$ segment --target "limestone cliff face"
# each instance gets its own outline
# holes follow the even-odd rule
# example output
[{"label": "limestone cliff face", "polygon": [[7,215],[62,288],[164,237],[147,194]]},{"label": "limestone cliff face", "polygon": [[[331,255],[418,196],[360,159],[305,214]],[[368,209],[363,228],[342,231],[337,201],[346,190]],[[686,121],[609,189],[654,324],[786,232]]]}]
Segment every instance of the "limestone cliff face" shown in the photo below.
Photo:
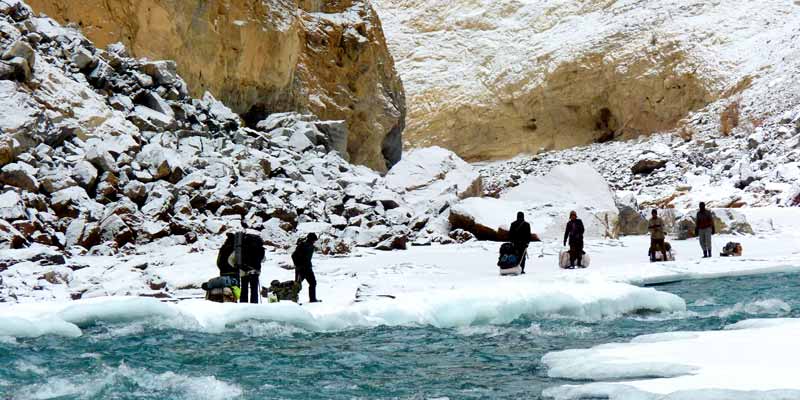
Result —
[{"label": "limestone cliff face", "polygon": [[387,49],[379,18],[367,0],[277,0],[259,1],[237,0],[86,0],[78,2],[31,0],[30,5],[35,9],[63,22],[77,24],[96,45],[101,47],[119,41],[124,42],[135,56],[177,60],[180,73],[187,81],[194,96],[208,90],[242,115],[248,123],[254,123],[270,113],[288,111],[309,111],[325,119],[342,119],[348,121],[348,151],[352,161],[382,171],[399,160],[402,149],[401,136],[405,121],[405,97],[402,84],[394,69],[394,62]]},{"label": "limestone cliff face", "polygon": [[506,0],[372,0],[384,23],[384,29],[407,91],[409,108],[405,141],[410,146],[442,145],[470,161],[511,157],[521,153],[531,153],[679,129],[691,114],[730,94],[730,89],[749,76],[764,76],[790,59],[786,49],[793,40],[800,8],[787,5],[785,1],[767,0],[758,2],[686,0],[643,1],[595,0],[552,0],[530,1]]}]

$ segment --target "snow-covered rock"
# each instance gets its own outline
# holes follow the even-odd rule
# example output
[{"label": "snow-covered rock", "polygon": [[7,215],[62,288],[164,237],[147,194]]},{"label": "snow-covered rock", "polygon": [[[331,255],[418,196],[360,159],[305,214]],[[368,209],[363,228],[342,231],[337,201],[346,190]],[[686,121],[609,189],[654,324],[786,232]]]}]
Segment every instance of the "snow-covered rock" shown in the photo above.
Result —
[{"label": "snow-covered rock", "polygon": [[[480,198],[476,197],[462,200],[451,208],[449,215],[450,227],[455,230],[459,229],[469,232],[480,240],[504,241],[508,239],[509,224],[516,219],[517,212],[525,210],[526,205],[521,202],[516,202],[491,198]],[[538,227],[532,223],[531,229],[535,232]]]},{"label": "snow-covered rock", "polygon": [[11,224],[4,220],[0,220],[0,248],[4,248],[7,249],[11,248],[13,249],[22,247],[28,244],[28,243],[24,236],[15,228]]},{"label": "snow-covered rock", "polygon": [[593,166],[585,163],[569,165],[560,165],[553,168],[547,175],[539,177],[530,177],[518,186],[501,194],[499,199],[523,204],[521,211],[527,210],[532,215],[528,218],[532,223],[532,230],[538,233],[541,237],[558,238],[562,236],[570,211],[575,211],[583,222],[586,230],[585,237],[614,237],[618,236],[617,227],[619,216],[614,194],[606,180],[597,172]]},{"label": "snow-covered rock", "polygon": [[7,192],[0,194],[0,219],[11,221],[23,219],[27,218],[27,214],[22,199],[16,191],[8,191]]},{"label": "snow-covered rock", "polygon": [[39,182],[36,178],[36,169],[32,166],[24,162],[17,162],[15,163],[7,164],[0,169],[0,182],[4,184],[17,187],[27,191],[36,192],[39,188]]},{"label": "snow-covered rock", "polygon": [[[755,232],[747,219],[746,215],[737,209],[710,209],[713,216],[715,230],[717,234],[751,235]],[[668,214],[661,217],[665,219],[666,228],[672,230],[674,235],[679,239],[688,239],[696,236],[695,231],[696,224],[695,217],[698,210],[689,210],[682,214]]]},{"label": "snow-covered rock", "polygon": [[474,168],[451,151],[438,147],[429,147],[409,151],[404,156],[386,175],[386,186],[396,192],[406,192],[405,199],[410,203],[416,203],[425,202],[431,199],[449,196],[455,199],[461,199],[480,195],[482,190],[480,174]]},{"label": "snow-covered rock", "polygon": [[616,204],[619,211],[618,231],[620,235],[643,235],[648,233],[648,224],[646,216],[640,210],[640,208],[635,196],[633,193],[628,193],[617,197]]}]

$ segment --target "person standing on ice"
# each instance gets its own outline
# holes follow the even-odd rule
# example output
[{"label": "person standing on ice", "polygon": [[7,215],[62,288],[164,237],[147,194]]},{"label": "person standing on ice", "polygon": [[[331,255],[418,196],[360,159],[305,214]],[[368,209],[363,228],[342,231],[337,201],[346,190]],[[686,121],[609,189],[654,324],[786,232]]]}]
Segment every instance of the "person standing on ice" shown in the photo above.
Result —
[{"label": "person standing on ice", "polygon": [[525,274],[526,255],[526,251],[531,241],[531,226],[525,221],[523,212],[517,212],[517,219],[511,223],[509,231],[509,241],[512,243],[517,254],[520,259],[521,274]]},{"label": "person standing on ice", "polygon": [[660,251],[663,257],[661,261],[666,261],[668,260],[665,242],[664,222],[658,215],[657,210],[653,209],[651,218],[649,221],[648,230],[650,231],[651,239],[649,255],[650,254],[651,261],[656,261],[656,251]]},{"label": "person standing on ice", "polygon": [[577,214],[575,211],[571,211],[564,235],[564,247],[569,243],[570,263],[570,268],[575,268],[576,265],[582,269],[583,245],[583,236],[585,231],[584,226],[581,220],[577,218]]},{"label": "person standing on ice", "polygon": [[316,298],[316,280],[311,261],[315,248],[315,243],[318,238],[314,232],[308,234],[306,238],[300,241],[292,254],[292,258],[295,268],[295,281],[300,283],[305,279],[309,285],[309,301],[313,303],[321,301]]},{"label": "person standing on ice", "polygon": [[703,251],[703,258],[708,258],[712,257],[712,236],[716,233],[713,219],[713,215],[710,211],[706,209],[706,203],[701,202],[695,219],[696,223],[695,234],[699,239],[701,247]]}]

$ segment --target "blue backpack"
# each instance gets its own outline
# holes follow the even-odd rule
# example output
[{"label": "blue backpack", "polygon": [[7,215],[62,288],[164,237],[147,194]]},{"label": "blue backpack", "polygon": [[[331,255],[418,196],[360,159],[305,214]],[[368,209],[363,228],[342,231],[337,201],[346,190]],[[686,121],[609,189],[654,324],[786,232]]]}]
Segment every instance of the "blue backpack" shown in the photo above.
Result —
[{"label": "blue backpack", "polygon": [[500,254],[498,262],[498,266],[503,269],[516,267],[519,263],[519,258],[516,252],[512,243],[504,243],[500,248]]}]

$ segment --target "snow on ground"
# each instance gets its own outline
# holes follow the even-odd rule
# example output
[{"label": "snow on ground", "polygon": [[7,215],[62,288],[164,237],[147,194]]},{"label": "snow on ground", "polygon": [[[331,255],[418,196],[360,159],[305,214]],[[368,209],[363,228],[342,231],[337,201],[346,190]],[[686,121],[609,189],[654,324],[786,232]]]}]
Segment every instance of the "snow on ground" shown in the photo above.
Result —
[{"label": "snow on ground", "polygon": [[[749,320],[728,326],[724,331],[694,332],[676,332],[639,336],[629,343],[603,345],[583,350],[571,350],[549,353],[542,360],[550,368],[548,374],[553,377],[581,380],[606,381],[625,381],[617,385],[602,384],[570,385],[546,390],[543,395],[561,399],[598,398],[620,399],[632,398],[634,391],[643,391],[636,398],[649,399],[646,393],[661,395],[683,392],[683,398],[703,399],[778,398],[798,398],[800,394],[800,380],[796,379],[796,361],[800,355],[800,347],[796,346],[796,334],[800,326],[800,319],[772,319],[768,320]],[[783,392],[750,394],[733,392],[768,391],[779,387]],[[725,388],[715,390],[709,388]]]},{"label": "snow on ground", "polygon": [[[558,242],[531,243],[526,276],[500,277],[495,266],[499,243],[473,241],[458,245],[434,245],[389,252],[361,248],[351,257],[315,257],[315,269],[319,283],[317,295],[325,301],[320,304],[218,305],[199,300],[201,283],[216,275],[215,250],[194,251],[188,246],[152,247],[147,255],[131,256],[123,260],[110,257],[77,257],[69,262],[83,267],[67,274],[67,283],[50,283],[37,277],[42,271],[15,268],[3,274],[4,284],[20,287],[44,286],[19,299],[20,304],[0,304],[0,319],[4,319],[2,335],[23,336],[56,333],[70,335],[80,334],[77,327],[99,320],[132,320],[154,317],[186,322],[190,326],[213,331],[246,319],[274,320],[313,330],[337,330],[363,326],[423,324],[445,327],[506,323],[524,314],[545,316],[555,314],[590,320],[645,310],[672,312],[686,310],[683,300],[670,294],[631,285],[720,276],[800,269],[800,235],[791,229],[800,221],[800,209],[747,210],[756,230],[753,236],[719,236],[714,239],[717,250],[728,240],[740,241],[744,247],[744,257],[701,259],[699,245],[695,240],[671,242],[678,256],[677,262],[650,264],[647,257],[648,238],[635,236],[614,240],[588,240],[586,250],[593,258],[593,266],[585,270],[559,270],[555,258],[561,248]],[[287,253],[268,253],[261,275],[262,284],[268,286],[270,280],[292,280],[294,272],[280,267],[290,262]],[[171,297],[169,304],[150,298],[107,298],[139,293],[147,295],[148,286],[165,284]],[[64,302],[71,289],[90,288],[79,302]],[[301,294],[301,302],[308,298],[305,289]]]}]

